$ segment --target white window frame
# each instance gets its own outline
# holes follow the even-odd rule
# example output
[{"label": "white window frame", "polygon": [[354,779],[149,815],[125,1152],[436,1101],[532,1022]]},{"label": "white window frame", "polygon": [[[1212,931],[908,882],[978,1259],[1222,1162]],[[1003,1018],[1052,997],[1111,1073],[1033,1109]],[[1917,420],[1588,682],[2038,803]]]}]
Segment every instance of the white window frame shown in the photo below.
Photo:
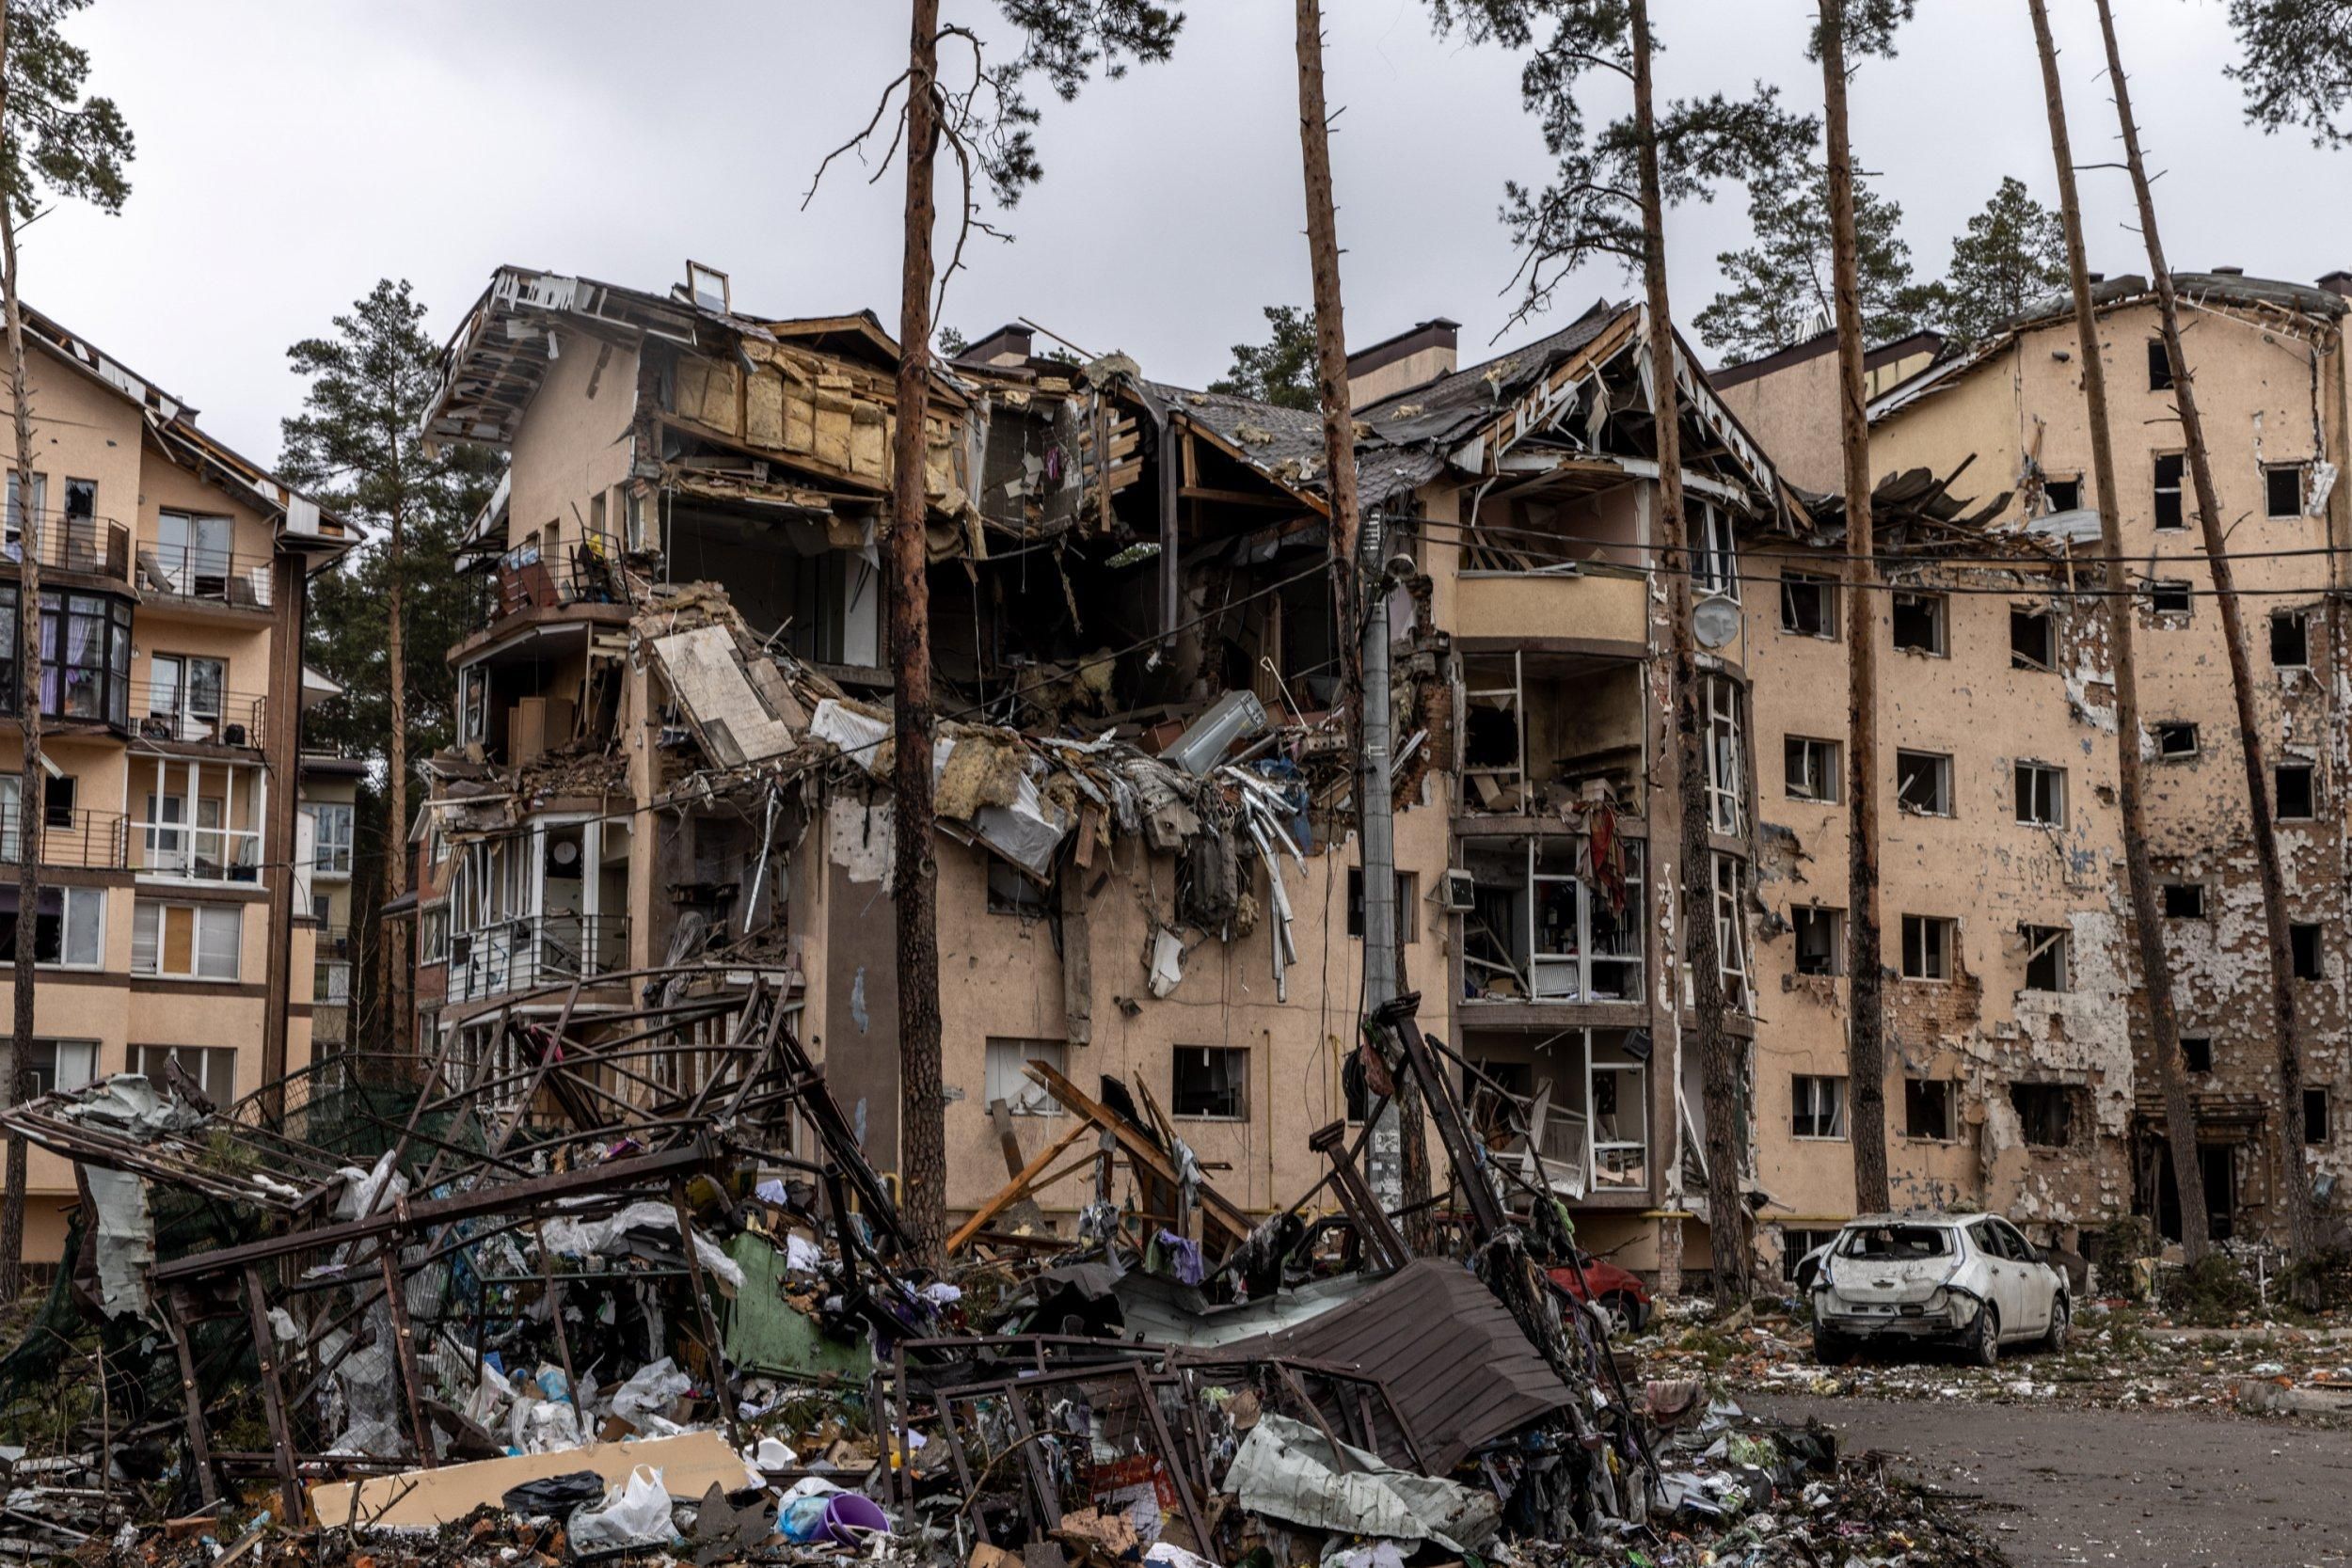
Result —
[{"label": "white window frame", "polygon": [[[1899,930],[1901,948],[1900,972],[1902,979],[1923,983],[1945,983],[1952,979],[1956,967],[1957,923],[1953,918],[1905,913],[1899,917]],[[1940,941],[1936,945],[1936,973],[1929,973],[1927,934],[1931,929],[1940,932]],[[1915,921],[1920,936],[1915,973],[1913,936]]]},{"label": "white window frame", "polygon": [[[1898,589],[1891,595],[1889,610],[1890,643],[1894,651],[1917,653],[1923,657],[1947,657],[1949,654],[1950,627],[1950,601],[1947,594],[1935,591],[1917,589]],[[1894,641],[1892,610],[1897,603],[1906,599],[1933,605],[1932,638],[1928,645],[1909,644]]]},{"label": "white window frame", "polygon": [[[139,897],[135,902],[132,973],[139,977],[231,983],[241,979],[243,903],[198,903]],[[165,954],[164,927],[171,910],[191,911],[190,957],[194,968],[186,973],[162,969]],[[206,927],[229,925],[233,934],[227,950],[230,959],[226,972],[206,970]],[[143,968],[140,948],[146,949]]]},{"label": "white window frame", "polygon": [[1707,784],[1712,832],[1735,837],[1745,832],[1744,782],[1745,774],[1743,728],[1740,711],[1740,691],[1736,682],[1717,673],[1705,678],[1707,745]]},{"label": "white window frame", "polygon": [[[1899,814],[1948,818],[1956,815],[1952,759],[1950,754],[1899,748],[1897,752],[1898,779],[1896,799]],[[1901,788],[1900,774],[1903,759],[1908,756],[1927,759],[1935,765],[1936,799],[1932,806],[1917,804],[1904,799]]]},{"label": "white window frame", "polygon": [[[1784,736],[1784,788],[1786,799],[1835,805],[1842,799],[1842,747],[1839,741],[1791,735]],[[1801,791],[1799,779],[1789,774],[1790,751],[1804,758],[1801,773],[1815,781],[1806,785],[1810,792]]]},{"label": "white window frame", "polygon": [[1735,532],[1735,520],[1729,511],[1703,501],[1694,584],[1702,595],[1740,602],[1739,564]]},{"label": "white window frame", "polygon": [[1023,1068],[1032,1060],[1044,1061],[1057,1072],[1065,1070],[1067,1063],[1067,1043],[1056,1039],[989,1036],[984,1042],[984,1085],[980,1101],[983,1112],[1000,1099],[1006,1101],[1009,1113],[1016,1116],[1045,1117],[1063,1115],[1062,1107],[1042,1086],[1027,1077]]},{"label": "white window frame", "polygon": [[217,1105],[229,1105],[236,1100],[236,1050],[232,1047],[202,1047],[190,1045],[134,1043],[127,1052],[128,1070],[147,1076],[152,1084],[167,1082],[166,1066],[176,1056],[183,1072],[197,1083],[199,1089]]},{"label": "white window frame", "polygon": [[[1830,641],[1838,641],[1842,586],[1840,579],[1834,576],[1793,569],[1783,569],[1780,579],[1781,593],[1778,629],[1785,635],[1807,636]],[[1809,590],[1818,595],[1820,629],[1808,632],[1794,623],[1792,589]]]},{"label": "white window frame", "polygon": [[[314,826],[312,868],[314,875],[347,877],[351,874],[354,834],[356,820],[356,805],[348,802],[320,801],[311,806]],[[340,832],[329,832],[329,824],[340,824]]]}]

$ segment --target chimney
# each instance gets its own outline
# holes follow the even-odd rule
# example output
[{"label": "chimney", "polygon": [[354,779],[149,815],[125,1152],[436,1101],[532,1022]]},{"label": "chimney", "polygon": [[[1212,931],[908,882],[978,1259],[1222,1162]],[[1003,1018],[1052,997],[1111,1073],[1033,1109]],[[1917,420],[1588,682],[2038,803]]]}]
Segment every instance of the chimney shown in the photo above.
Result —
[{"label": "chimney", "polygon": [[2352,271],[2338,269],[2317,278],[2317,287],[2342,296],[2352,297]]},{"label": "chimney", "polygon": [[2241,277],[2245,276],[2244,268],[2240,266],[2217,265],[2211,269],[2213,276]]},{"label": "chimney", "polygon": [[1351,405],[1360,408],[1454,372],[1456,365],[1459,324],[1445,317],[1421,322],[1408,330],[1351,354],[1346,360]]},{"label": "chimney", "polygon": [[1025,366],[1032,356],[1033,331],[1028,326],[1015,323],[1000,326],[983,338],[971,343],[958,360],[962,363],[1001,366]]}]

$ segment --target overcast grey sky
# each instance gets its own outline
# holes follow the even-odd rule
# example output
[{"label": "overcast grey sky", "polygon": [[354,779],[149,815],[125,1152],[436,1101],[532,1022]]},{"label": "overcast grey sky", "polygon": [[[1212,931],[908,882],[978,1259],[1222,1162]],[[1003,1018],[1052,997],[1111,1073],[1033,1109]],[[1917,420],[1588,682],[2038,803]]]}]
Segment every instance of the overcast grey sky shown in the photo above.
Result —
[{"label": "overcast grey sky", "polygon": [[[500,263],[513,261],[658,290],[682,277],[687,256],[730,271],[739,308],[783,316],[871,308],[896,327],[899,184],[839,165],[805,213],[800,200],[819,158],[864,120],[904,57],[904,0],[100,0],[71,30],[96,56],[92,87],[118,99],[140,142],[131,200],[119,219],[66,206],[25,234],[26,296],[197,406],[220,436],[266,462],[301,391],[283,353],[384,275],[412,278],[444,336]],[[1198,385],[1223,371],[1231,343],[1261,335],[1261,307],[1308,299],[1290,7],[1284,0],[1192,0],[1175,61],[1045,105],[1042,182],[1008,219],[1017,244],[976,243],[945,317],[969,333],[1026,313],[1095,352],[1123,348],[1160,378]],[[1513,256],[1495,214],[1504,179],[1543,174],[1541,142],[1518,105],[1516,60],[1431,37],[1424,0],[1327,0],[1329,97],[1345,109],[1334,145],[1349,335],[1362,344],[1439,313],[1464,321],[1466,357],[1502,325]],[[2173,256],[2184,270],[2223,264],[2301,280],[2352,262],[2352,158],[2243,127],[2221,0],[2117,0]],[[1901,205],[1916,267],[1939,274],[1951,238],[2009,172],[2054,200],[2040,82],[2023,0],[1923,0],[1897,60],[1867,65],[1852,95],[1857,159]],[[1813,0],[1655,0],[1662,91],[1677,95],[1775,79],[1793,103],[1818,104],[1820,84],[1801,55]],[[1746,241],[1745,199],[1737,192],[1667,219],[1677,314],[1687,324],[1717,287],[1715,253]],[[2114,133],[2090,0],[2054,0],[2079,156],[2104,159]],[[2086,175],[2092,266],[2138,269],[2121,175]],[[1568,312],[1629,284],[1598,269],[1562,296]],[[990,0],[945,0],[948,18],[986,25]]]}]

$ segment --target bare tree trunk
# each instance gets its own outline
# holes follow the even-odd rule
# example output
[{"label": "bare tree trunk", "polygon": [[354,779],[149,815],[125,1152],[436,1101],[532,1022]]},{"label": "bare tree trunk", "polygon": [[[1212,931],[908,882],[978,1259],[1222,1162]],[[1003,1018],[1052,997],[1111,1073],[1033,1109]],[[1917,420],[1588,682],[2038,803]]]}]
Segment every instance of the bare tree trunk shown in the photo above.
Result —
[{"label": "bare tree trunk", "polygon": [[2163,1099],[2188,1263],[2200,1262],[2209,1249],[2209,1220],[2201,1182],[2194,1116],[2185,1083],[2170,971],[2146,837],[2140,754],[2141,732],[2134,644],[2134,601],[2123,555],[2101,341],[2085,255],[2080,211],[2058,63],[2044,0],[2027,0],[2041,60],[2078,334],[2105,565],[2104,587],[2116,694],[2118,781],[2129,892]]},{"label": "bare tree trunk", "polygon": [[2312,1243],[2311,1189],[2305,1167],[2301,1058],[2303,1032],[2296,994],[2289,915],[2270,797],[2265,742],[2259,725],[2247,637],[2202,423],[2182,336],[2176,292],[2167,265],[2108,0],[2097,0],[2111,80],[2159,312],[2197,505],[2228,657],[2247,784],[2249,809],[2264,907],[2280,1099],[2276,1167],[2281,1174],[2289,1254],[2296,1260],[2308,1257]]},{"label": "bare tree trunk", "polygon": [[940,0],[913,0],[908,87],[902,288],[887,598],[893,672],[895,834],[893,903],[896,927],[900,1090],[899,1147],[904,1223],[917,1259],[931,1265],[941,1261],[946,1233],[946,1154],[933,821],[933,711],[928,620],[926,434],[935,213],[934,165],[939,131],[936,80]]},{"label": "bare tree trunk", "polygon": [[[18,707],[23,743],[17,815],[18,894],[13,972],[13,1027],[7,1085],[8,1103],[18,1104],[32,1097],[32,1053],[36,1029],[36,914],[43,822],[41,751],[41,601],[40,547],[46,522],[34,477],[31,415],[24,338],[15,212],[0,196],[0,292],[4,293],[10,393],[13,405],[14,464],[20,528]],[[6,1197],[0,1204],[0,1304],[14,1301],[22,1291],[28,1153],[24,1139],[11,1132],[6,1140]],[[9,6],[0,0],[0,124],[6,124],[8,108],[6,76]]]},{"label": "bare tree trunk", "polygon": [[[405,660],[405,499],[395,499],[388,538],[388,656],[389,671],[389,730],[388,758],[387,901],[399,897],[408,886],[407,801],[406,674]],[[411,976],[401,934],[407,927],[405,919],[387,930],[380,944],[385,974],[389,1050],[396,1053],[413,1046],[414,1035],[408,1010]],[[405,477],[395,472],[395,498],[405,497]],[[393,443],[397,463],[398,441]]]},{"label": "bare tree trunk", "polygon": [[[1630,0],[1634,101],[1645,238],[1644,266],[1654,393],[1653,420],[1659,469],[1660,568],[1667,579],[1671,641],[1669,667],[1678,788],[1681,909],[1677,949],[1689,957],[1694,994],[1694,1022],[1702,1069],[1713,1295],[1719,1312],[1746,1303],[1750,1281],[1749,1217],[1740,1184],[1749,1123],[1740,1048],[1724,1026],[1725,1005],[1715,916],[1715,859],[1710,841],[1711,805],[1707,785],[1707,731],[1700,710],[1698,668],[1692,622],[1695,562],[1689,546],[1679,436],[1678,348],[1672,322],[1662,234],[1662,202],[1656,130],[1647,0]],[[1680,974],[1661,976],[1670,1006],[1681,1008]],[[1674,880],[1660,879],[1661,895],[1671,895]]]},{"label": "bare tree trunk", "polygon": [[1820,0],[1836,321],[1845,521],[1849,562],[1846,590],[1851,723],[1848,763],[1850,888],[1847,916],[1849,1132],[1852,1153],[1855,1213],[1883,1212],[1892,1207],[1888,1168],[1883,956],[1879,877],[1879,766],[1876,662],[1878,609],[1862,322],[1847,94],[1843,0]]},{"label": "bare tree trunk", "polygon": [[[1351,399],[1349,395],[1336,222],[1324,86],[1319,0],[1296,0],[1296,38],[1302,157],[1317,340],[1317,378],[1332,501],[1329,549],[1335,598],[1345,627],[1352,628],[1357,543],[1359,516]],[[1358,673],[1349,655],[1351,688]],[[1341,643],[1349,647],[1353,641],[1343,629]]]}]

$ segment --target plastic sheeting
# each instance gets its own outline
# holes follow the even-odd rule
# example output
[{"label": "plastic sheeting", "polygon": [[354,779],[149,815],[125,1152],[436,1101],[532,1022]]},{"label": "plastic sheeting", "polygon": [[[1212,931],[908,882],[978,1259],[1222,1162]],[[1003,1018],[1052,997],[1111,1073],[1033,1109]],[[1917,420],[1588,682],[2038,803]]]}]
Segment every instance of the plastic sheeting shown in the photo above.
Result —
[{"label": "plastic sheeting", "polygon": [[[1273,1413],[1263,1415],[1236,1453],[1224,1482],[1245,1510],[1309,1528],[1404,1541],[1427,1541],[1467,1556],[1493,1536],[1500,1523],[1500,1505],[1492,1493],[1391,1467],[1375,1454],[1344,1446],[1339,1449],[1308,1425]],[[1337,1467],[1342,1452],[1355,1465],[1353,1473],[1341,1473]]]}]

